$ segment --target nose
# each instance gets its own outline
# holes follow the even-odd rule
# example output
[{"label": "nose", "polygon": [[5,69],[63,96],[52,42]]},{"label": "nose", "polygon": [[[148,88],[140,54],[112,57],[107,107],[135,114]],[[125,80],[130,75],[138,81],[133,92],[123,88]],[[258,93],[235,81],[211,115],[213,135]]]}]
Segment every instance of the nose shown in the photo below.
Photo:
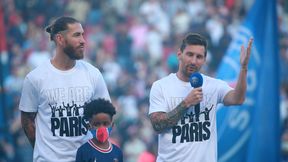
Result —
[{"label": "nose", "polygon": [[197,61],[197,60],[196,56],[192,56],[190,59],[191,64],[194,64],[195,65]]},{"label": "nose", "polygon": [[80,42],[81,44],[85,44],[86,43],[86,39],[85,41],[84,36],[81,36]]}]

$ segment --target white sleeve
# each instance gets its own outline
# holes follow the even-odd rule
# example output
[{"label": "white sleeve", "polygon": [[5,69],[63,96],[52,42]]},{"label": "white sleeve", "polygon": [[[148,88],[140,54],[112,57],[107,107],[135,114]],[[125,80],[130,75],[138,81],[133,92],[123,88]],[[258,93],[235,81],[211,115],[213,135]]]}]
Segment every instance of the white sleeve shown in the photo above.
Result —
[{"label": "white sleeve", "polygon": [[19,106],[19,110],[26,112],[37,112],[38,108],[38,97],[39,95],[30,79],[26,76],[23,83],[23,87],[20,101]]},{"label": "white sleeve", "polygon": [[93,98],[95,99],[98,98],[103,98],[107,100],[111,101],[110,96],[108,91],[107,86],[101,73],[97,68],[96,83],[94,86],[95,86],[95,90]]},{"label": "white sleeve", "polygon": [[218,85],[219,89],[218,90],[218,103],[223,103],[224,99],[226,95],[229,91],[233,90],[233,88],[228,85],[227,82],[223,81],[224,80],[219,80]]},{"label": "white sleeve", "polygon": [[166,102],[165,103],[165,98],[163,92],[159,83],[160,82],[154,82],[151,88],[149,100],[150,103],[149,108],[149,114],[153,113],[154,112],[168,112],[168,106]]}]

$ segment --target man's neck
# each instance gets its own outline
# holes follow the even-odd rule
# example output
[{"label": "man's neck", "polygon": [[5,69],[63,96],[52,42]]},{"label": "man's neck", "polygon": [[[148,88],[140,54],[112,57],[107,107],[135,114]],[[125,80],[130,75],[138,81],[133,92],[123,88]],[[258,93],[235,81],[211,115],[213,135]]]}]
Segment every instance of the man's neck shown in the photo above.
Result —
[{"label": "man's neck", "polygon": [[71,59],[67,56],[63,54],[62,55],[60,54],[56,54],[51,60],[51,64],[56,68],[60,70],[64,71],[72,69],[75,65],[76,64],[76,60],[73,60]]},{"label": "man's neck", "polygon": [[188,77],[184,77],[186,76],[184,75],[179,71],[177,71],[176,75],[178,79],[179,79],[185,82],[189,82],[189,78]]}]

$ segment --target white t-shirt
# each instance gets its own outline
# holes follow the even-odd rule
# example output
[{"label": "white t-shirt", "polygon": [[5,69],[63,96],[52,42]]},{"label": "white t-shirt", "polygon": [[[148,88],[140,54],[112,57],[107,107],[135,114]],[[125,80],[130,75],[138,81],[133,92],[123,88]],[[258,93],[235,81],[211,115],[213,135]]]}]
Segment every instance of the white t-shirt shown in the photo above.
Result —
[{"label": "white t-shirt", "polygon": [[71,70],[65,71],[61,71],[57,69],[48,61],[39,66],[27,75],[24,81],[21,99],[19,106],[19,110],[26,112],[38,112],[35,119],[36,129],[36,139],[33,156],[33,162],[46,162],[50,161],[57,162],[68,162],[75,161],[76,152],[79,147],[88,140],[88,136],[86,136],[88,122],[83,119],[83,107],[84,103],[97,98],[104,98],[110,100],[107,88],[101,73],[98,69],[87,63],[79,59]]},{"label": "white t-shirt", "polygon": [[[223,102],[224,96],[232,89],[228,84],[223,81],[206,76],[202,74],[203,78],[203,84],[202,88],[203,92],[203,99],[200,103],[200,113],[195,113],[194,106],[188,109],[187,113],[179,121],[176,126],[158,135],[158,151],[157,162],[217,162],[217,143],[216,120],[216,104]],[[174,73],[153,83],[150,94],[150,101],[149,114],[156,112],[170,112],[184,99],[193,88],[191,86],[189,82],[182,82]]]}]

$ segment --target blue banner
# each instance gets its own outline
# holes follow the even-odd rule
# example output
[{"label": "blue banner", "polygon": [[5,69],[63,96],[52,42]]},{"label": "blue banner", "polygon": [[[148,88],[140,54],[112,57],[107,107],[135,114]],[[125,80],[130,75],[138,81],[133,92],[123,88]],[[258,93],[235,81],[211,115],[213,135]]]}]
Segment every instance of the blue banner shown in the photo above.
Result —
[{"label": "blue banner", "polygon": [[280,135],[279,106],[279,66],[278,39],[276,4],[276,0],[256,0],[250,9],[245,20],[230,45],[227,52],[222,61],[217,72],[217,78],[223,79],[233,86],[236,84],[240,68],[240,48],[243,43],[246,47],[250,37],[254,38],[253,46],[247,73],[247,88],[246,99],[243,105],[239,106],[234,106],[227,108],[220,105],[217,115],[218,139],[218,162],[280,162]]}]

